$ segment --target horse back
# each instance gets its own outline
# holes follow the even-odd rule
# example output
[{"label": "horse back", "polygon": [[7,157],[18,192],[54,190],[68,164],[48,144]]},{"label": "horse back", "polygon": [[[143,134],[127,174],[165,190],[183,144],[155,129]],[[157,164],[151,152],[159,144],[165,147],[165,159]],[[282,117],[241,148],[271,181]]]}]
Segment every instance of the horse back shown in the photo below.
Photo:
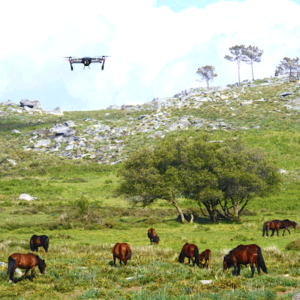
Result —
[{"label": "horse back", "polygon": [[25,254],[15,253],[10,256],[10,257],[16,261],[16,266],[22,269],[22,268],[26,268],[36,266],[38,263],[38,256],[35,255],[31,253]]}]

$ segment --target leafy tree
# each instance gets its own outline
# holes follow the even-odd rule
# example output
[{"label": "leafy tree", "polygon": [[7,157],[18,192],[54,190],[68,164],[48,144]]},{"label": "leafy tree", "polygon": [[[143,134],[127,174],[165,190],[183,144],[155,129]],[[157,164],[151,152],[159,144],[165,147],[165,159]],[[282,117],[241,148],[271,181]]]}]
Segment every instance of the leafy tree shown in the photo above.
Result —
[{"label": "leafy tree", "polygon": [[244,49],[244,55],[242,60],[248,64],[252,65],[251,66],[252,74],[252,78],[254,82],[254,77],[253,64],[261,62],[261,57],[264,52],[264,51],[255,46],[252,46],[250,45]]},{"label": "leafy tree", "polygon": [[257,196],[263,197],[279,188],[281,181],[280,175],[276,167],[260,150],[247,148],[238,142],[224,143],[209,143],[207,135],[200,135],[195,138],[189,139],[185,138],[169,139],[157,145],[152,149],[144,148],[132,154],[130,158],[125,162],[123,168],[120,172],[122,179],[119,192],[130,197],[135,197],[136,203],[148,205],[159,199],[163,199],[175,206],[184,223],[185,219],[176,199],[181,196],[197,201],[203,213],[215,223],[221,215],[227,219],[238,220],[240,214],[251,199]]},{"label": "leafy tree", "polygon": [[230,52],[232,56],[226,54],[224,58],[232,62],[236,61],[237,62],[238,70],[238,74],[239,86],[240,84],[240,69],[241,63],[245,58],[245,53],[244,55],[245,50],[245,46],[243,45],[237,45],[230,48],[229,49]]},{"label": "leafy tree", "polygon": [[196,73],[201,77],[201,80],[205,80],[207,85],[207,89],[209,89],[209,81],[213,80],[213,79],[219,75],[215,74],[215,68],[213,66],[207,65],[206,66],[199,68],[198,69]]},{"label": "leafy tree", "polygon": [[122,169],[119,174],[122,178],[122,182],[118,190],[119,194],[124,194],[128,197],[134,197],[135,203],[140,203],[146,206],[152,204],[155,200],[160,199],[166,200],[176,208],[180,216],[183,223],[186,222],[184,215],[177,201],[177,198],[182,195],[184,188],[180,173],[180,169],[181,157],[184,156],[184,144],[174,141],[168,140],[156,146],[152,149],[145,147],[132,154],[130,158],[126,160]]},{"label": "leafy tree", "polygon": [[[193,178],[185,182],[186,189],[185,196],[197,201],[203,213],[209,217],[214,223],[221,216],[227,219],[238,220],[240,214],[251,199],[257,196],[263,197],[278,189],[281,182],[281,178],[276,166],[265,157],[259,149],[249,149],[237,142],[228,143],[224,145],[219,145],[209,149],[209,153],[203,156],[204,151],[204,147],[197,140],[194,144],[195,149],[201,147],[202,155],[197,149],[198,155],[191,151],[189,161],[189,168]],[[202,208],[202,204],[206,208],[206,212]],[[203,160],[199,160],[199,157],[203,157]],[[206,178],[201,180],[199,177]],[[191,157],[195,157],[194,161]]]},{"label": "leafy tree", "polygon": [[289,76],[289,80],[290,82],[293,76],[293,73],[296,73],[297,79],[299,76],[299,71],[300,67],[299,63],[299,59],[298,57],[294,58],[284,57],[282,61],[280,63],[276,68],[275,72],[275,76],[278,76],[279,74],[283,75],[284,74],[288,74]]}]

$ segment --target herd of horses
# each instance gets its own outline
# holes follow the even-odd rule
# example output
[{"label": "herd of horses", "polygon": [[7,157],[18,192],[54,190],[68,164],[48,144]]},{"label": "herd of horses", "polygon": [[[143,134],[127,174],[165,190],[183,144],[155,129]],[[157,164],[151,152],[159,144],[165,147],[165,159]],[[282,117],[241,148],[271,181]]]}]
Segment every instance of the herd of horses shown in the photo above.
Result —
[{"label": "herd of horses", "polygon": [[[260,247],[254,243],[249,245],[240,245],[229,251],[229,253],[223,258],[223,269],[224,271],[231,267],[234,268],[233,274],[237,276],[240,275],[240,265],[250,265],[251,271],[251,279],[254,275],[256,265],[256,267],[259,275],[261,270],[267,274],[267,268],[264,261]],[[30,281],[33,281],[33,274],[37,265],[42,275],[45,273],[46,265],[45,260],[42,260],[39,256],[32,253],[25,254],[15,253],[9,256],[8,261],[7,275],[9,275],[9,281],[13,283],[13,278],[16,268],[24,269],[26,270],[23,279],[25,279],[30,269],[31,271]],[[200,253],[197,245],[193,244],[185,243],[180,253],[178,260],[180,263],[184,263],[184,259],[188,257],[188,265],[192,261],[193,266],[201,266],[204,268],[209,268],[211,257],[211,250],[207,249]],[[276,229],[277,232],[277,237],[279,229],[284,229],[283,236],[286,230],[290,233],[288,227],[292,226],[295,230],[297,227],[297,223],[287,219],[282,221],[278,220],[268,221],[263,224],[263,236],[268,237],[268,231],[272,230],[272,237]],[[116,243],[113,248],[113,264],[116,265],[116,259],[119,259],[121,266],[122,262],[127,266],[127,261],[131,259],[132,251],[128,243]],[[44,235],[39,236],[33,235],[30,240],[30,248],[32,252],[37,251],[39,247],[43,247],[46,253],[48,252],[49,244],[49,240],[48,236]],[[148,237],[150,240],[150,244],[159,244],[160,239],[153,227],[148,230]]]}]

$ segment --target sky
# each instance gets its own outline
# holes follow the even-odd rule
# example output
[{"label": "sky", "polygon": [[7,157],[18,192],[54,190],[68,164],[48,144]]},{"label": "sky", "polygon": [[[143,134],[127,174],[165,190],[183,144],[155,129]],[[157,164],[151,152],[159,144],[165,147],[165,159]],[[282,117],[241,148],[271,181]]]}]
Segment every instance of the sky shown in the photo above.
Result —
[{"label": "sky", "polygon": [[[30,0],[26,1],[12,0],[1,3],[0,20],[1,35],[0,58],[0,102],[10,99],[18,104],[22,99],[39,100],[45,110],[61,107],[64,111],[79,110],[96,110],[106,108],[110,105],[141,104],[156,98],[170,97],[185,89],[205,86],[205,82],[199,82],[200,77],[196,73],[198,68],[207,65],[213,65],[218,76],[213,81],[212,86],[224,86],[238,81],[236,63],[225,60],[224,56],[229,54],[229,48],[240,44],[257,46],[264,51],[261,62],[254,66],[255,79],[273,76],[276,67],[284,57],[300,57],[300,39],[300,0],[131,0],[84,0],[54,0],[50,1]],[[101,71],[101,64],[92,64],[84,70],[81,64],[74,65],[74,71],[70,70],[69,62],[62,60],[64,56],[81,57],[111,55],[106,59],[105,70]],[[249,65],[241,64],[241,80],[251,79],[251,69]]]}]

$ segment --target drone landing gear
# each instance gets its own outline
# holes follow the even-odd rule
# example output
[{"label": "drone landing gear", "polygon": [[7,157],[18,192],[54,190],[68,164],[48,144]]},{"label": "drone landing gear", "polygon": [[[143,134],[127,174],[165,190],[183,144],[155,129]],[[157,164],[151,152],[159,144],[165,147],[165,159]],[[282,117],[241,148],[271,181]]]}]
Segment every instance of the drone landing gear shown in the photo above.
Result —
[{"label": "drone landing gear", "polygon": [[[83,69],[84,71],[85,67],[85,65]],[[87,67],[90,69],[90,66]]]}]

